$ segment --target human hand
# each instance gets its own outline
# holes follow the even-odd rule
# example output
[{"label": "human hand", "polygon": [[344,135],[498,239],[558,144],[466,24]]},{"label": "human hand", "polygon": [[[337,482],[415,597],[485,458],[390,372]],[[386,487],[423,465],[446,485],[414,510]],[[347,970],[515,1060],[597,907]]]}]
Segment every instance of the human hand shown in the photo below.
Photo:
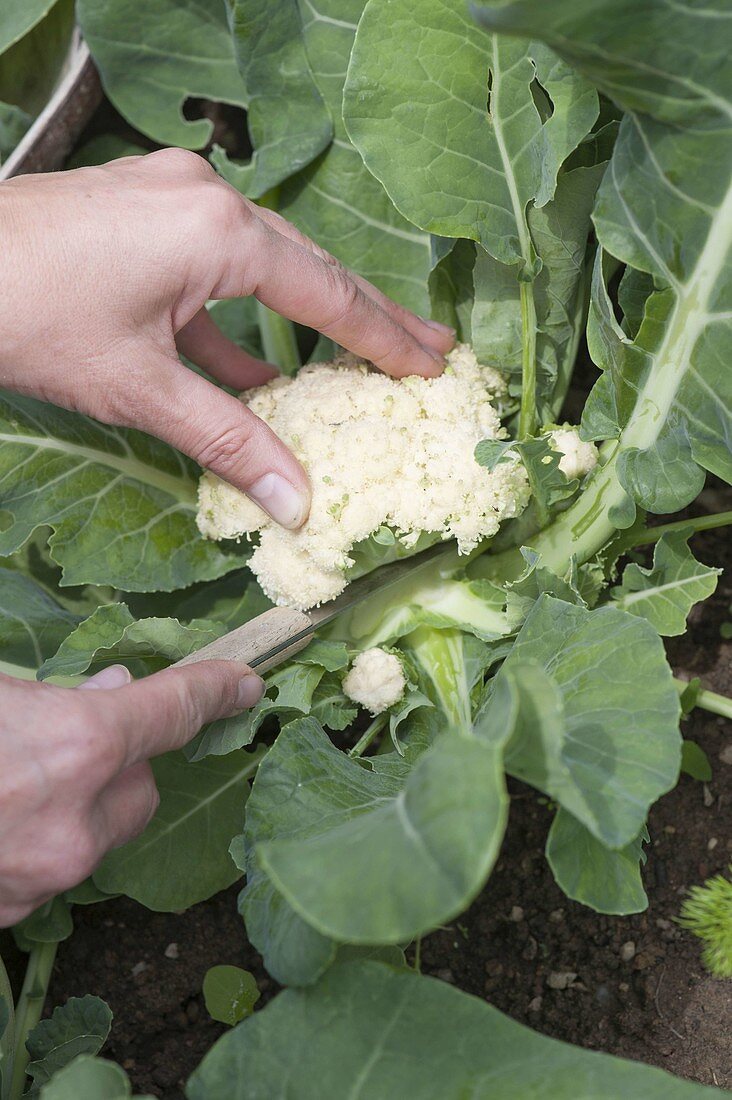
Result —
[{"label": "human hand", "polygon": [[18,177],[0,185],[0,235],[4,246],[0,279],[0,385],[90,415],[110,424],[134,427],[160,437],[245,492],[284,527],[298,528],[308,515],[310,492],[306,473],[288,449],[243,404],[182,365],[179,351],[220,381],[240,389],[263,383],[277,372],[246,354],[220,332],[204,307],[207,300],[254,295],[268,307],[322,332],[392,375],[439,375],[454,336],[451,329],[423,320],[389,300],[366,281],[350,273],[281,217],[243,198],[217,176],[203,158],[183,150],[172,149],[69,172]]},{"label": "human hand", "polygon": [[204,723],[236,713],[255,704],[262,695],[263,683],[245,664],[227,661],[204,661],[181,668],[168,669],[133,683],[124,666],[109,666],[76,689],[23,681],[0,675],[0,927],[15,924],[51,897],[80,882],[93,871],[107,851],[130,840],[144,829],[158,806],[159,798],[148,759],[186,743]]}]

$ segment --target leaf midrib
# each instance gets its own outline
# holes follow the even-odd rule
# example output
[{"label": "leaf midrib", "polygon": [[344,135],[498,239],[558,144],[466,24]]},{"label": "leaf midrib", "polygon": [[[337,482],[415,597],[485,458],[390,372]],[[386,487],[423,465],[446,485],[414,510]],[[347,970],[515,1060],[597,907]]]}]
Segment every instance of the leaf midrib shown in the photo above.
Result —
[{"label": "leaf midrib", "polygon": [[106,467],[132,480],[161,490],[180,502],[182,506],[191,511],[197,511],[197,497],[196,488],[192,480],[183,479],[152,467],[135,458],[116,455],[92,448],[53,438],[32,435],[0,432],[0,443],[12,443],[33,447],[39,450],[50,450]]}]

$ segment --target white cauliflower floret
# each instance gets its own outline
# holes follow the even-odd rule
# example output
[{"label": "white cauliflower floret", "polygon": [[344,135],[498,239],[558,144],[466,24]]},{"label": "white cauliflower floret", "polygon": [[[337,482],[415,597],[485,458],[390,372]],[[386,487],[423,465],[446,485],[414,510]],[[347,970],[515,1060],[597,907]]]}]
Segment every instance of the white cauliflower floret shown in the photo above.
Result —
[{"label": "white cauliflower floret", "polygon": [[506,437],[493,401],[507,392],[499,372],[479,364],[469,345],[458,345],[448,356],[444,375],[433,379],[411,376],[397,381],[373,369],[354,356],[344,355],[331,363],[306,366],[293,378],[279,378],[240,397],[291,448],[310,476],[313,500],[308,520],[298,532],[282,529],[245,495],[208,472],[200,482],[198,526],[207,538],[235,538],[258,530],[259,542],[249,562],[268,598],[305,610],[335,597],[346,587],[351,548],[385,525],[409,548],[424,531],[439,539],[456,538],[460,553],[469,553],[482,539],[495,535],[502,520],[519,515],[528,501],[530,486],[520,462],[501,464],[491,473],[475,461],[474,448],[481,439]]},{"label": "white cauliflower floret", "polygon": [[353,701],[359,704],[375,716],[381,713],[399,701],[403,696],[407,681],[402,664],[398,657],[378,647],[374,647],[363,651],[357,656],[342,683],[344,694]]},{"label": "white cauliflower floret", "polygon": [[559,463],[559,468],[569,479],[582,478],[596,467],[598,460],[598,450],[592,442],[586,442],[581,440],[577,429],[568,427],[551,431],[550,435],[554,449],[559,451],[563,456]]}]

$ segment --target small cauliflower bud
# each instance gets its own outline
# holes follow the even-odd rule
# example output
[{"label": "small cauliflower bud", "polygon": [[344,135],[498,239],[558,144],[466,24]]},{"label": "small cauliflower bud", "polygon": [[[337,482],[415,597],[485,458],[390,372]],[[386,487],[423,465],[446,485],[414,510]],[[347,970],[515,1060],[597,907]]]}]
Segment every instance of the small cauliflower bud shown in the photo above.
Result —
[{"label": "small cauliflower bud", "polygon": [[407,682],[402,663],[396,655],[389,653],[382,648],[374,647],[364,651],[357,656],[342,683],[343,692],[346,696],[366,709],[375,717],[399,701],[403,696]]},{"label": "small cauliflower bud", "polygon": [[598,452],[596,446],[592,443],[581,440],[577,428],[566,427],[551,431],[550,435],[554,449],[562,454],[559,464],[559,469],[570,479],[581,479],[594,469],[598,462]]}]

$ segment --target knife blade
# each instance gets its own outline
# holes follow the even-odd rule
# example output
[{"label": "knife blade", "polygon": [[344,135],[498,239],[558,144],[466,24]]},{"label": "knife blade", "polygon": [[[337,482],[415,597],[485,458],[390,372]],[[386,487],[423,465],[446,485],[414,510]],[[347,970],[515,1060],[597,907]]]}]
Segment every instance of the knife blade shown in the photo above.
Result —
[{"label": "knife blade", "polygon": [[265,672],[283,662],[304,648],[313,638],[315,631],[375,595],[380,594],[408,576],[413,576],[443,557],[447,559],[456,555],[456,548],[453,541],[436,544],[416,555],[379,567],[350,583],[338,597],[306,613],[287,607],[274,607],[176,662],[174,667],[184,666],[201,661],[219,659],[243,661],[259,673]]}]

